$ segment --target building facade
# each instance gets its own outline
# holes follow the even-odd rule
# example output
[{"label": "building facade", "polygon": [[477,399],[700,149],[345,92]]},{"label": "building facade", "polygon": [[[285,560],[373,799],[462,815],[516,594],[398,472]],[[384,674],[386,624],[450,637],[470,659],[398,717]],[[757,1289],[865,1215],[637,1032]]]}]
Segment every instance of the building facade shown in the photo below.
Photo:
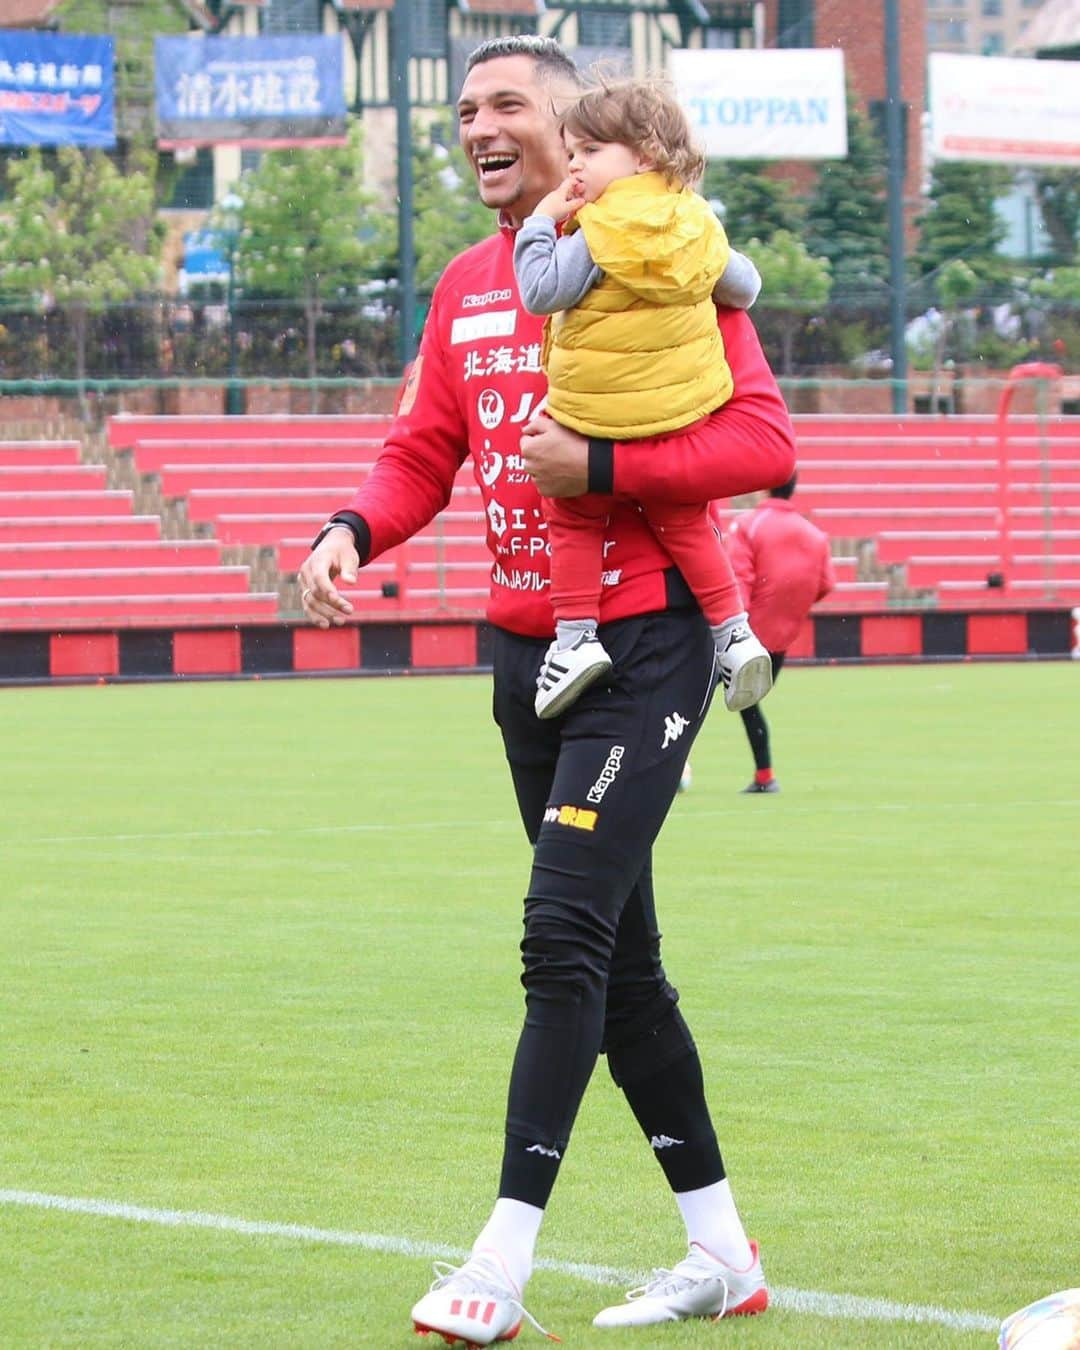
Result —
[{"label": "building facade", "polygon": [[1033,17],[1045,4],[1047,0],[927,0],[927,44],[928,50],[981,55],[1008,55],[1017,47]]}]

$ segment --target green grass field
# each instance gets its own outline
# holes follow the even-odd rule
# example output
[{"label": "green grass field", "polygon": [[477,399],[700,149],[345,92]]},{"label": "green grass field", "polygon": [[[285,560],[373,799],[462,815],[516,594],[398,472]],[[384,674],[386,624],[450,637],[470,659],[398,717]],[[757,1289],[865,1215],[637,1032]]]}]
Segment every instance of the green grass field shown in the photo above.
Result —
[{"label": "green grass field", "polygon": [[[0,832],[0,1346],[416,1347],[407,1311],[429,1282],[431,1251],[465,1249],[487,1214],[497,1176],[507,1069],[522,1015],[517,946],[528,860],[489,708],[490,681],[471,677],[0,690],[6,784]],[[584,1263],[632,1276],[682,1255],[682,1227],[661,1175],[602,1064],[595,1075],[540,1239],[543,1258],[526,1303],[569,1346],[992,1346],[994,1321],[1038,1296],[1080,1283],[1080,918],[1079,668],[1057,664],[786,670],[768,704],[781,796],[740,797],[752,768],[739,720],[718,707],[693,752],[694,789],[676,802],[656,855],[668,965],[700,1044],[724,1155],[749,1231],[759,1238],[777,1304],[764,1318],[621,1333],[592,1331],[592,1314],[622,1291]],[[526,1326],[518,1345],[545,1344]]]}]

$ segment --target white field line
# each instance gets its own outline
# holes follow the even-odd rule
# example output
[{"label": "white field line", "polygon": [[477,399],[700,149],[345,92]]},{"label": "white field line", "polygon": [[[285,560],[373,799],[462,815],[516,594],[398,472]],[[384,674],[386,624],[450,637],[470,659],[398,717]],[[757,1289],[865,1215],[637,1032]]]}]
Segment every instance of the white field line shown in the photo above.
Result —
[{"label": "white field line", "polygon": [[[255,827],[238,829],[47,835],[0,838],[2,847],[51,845],[259,838],[279,838],[289,835],[303,836],[344,835],[364,833],[418,833],[424,831],[455,830],[520,830],[520,822],[511,818],[480,821],[474,819],[408,822],[377,821],[331,825]],[[1042,811],[1053,808],[1072,810],[1080,809],[1080,798],[1013,800],[995,798],[990,802],[979,800],[946,803],[894,803],[878,801],[828,805],[814,804],[799,806],[781,803],[784,815],[865,815],[883,813],[985,811],[988,806],[1010,810],[1036,809]],[[696,820],[737,817],[739,807],[732,805],[712,810],[678,809],[672,820]]]},{"label": "white field line", "polygon": [[[152,1208],[117,1202],[55,1195],[29,1191],[0,1189],[0,1204],[131,1221],[169,1227],[201,1228],[238,1234],[362,1248],[411,1258],[462,1260],[469,1254],[464,1250],[401,1237],[256,1220],[198,1212]],[[796,1312],[830,1318],[939,1325],[954,1331],[998,1331],[1000,1319],[983,1314],[848,1295],[772,1287],[769,1292],[774,1306]],[[629,1287],[642,1281],[642,1272],[628,1272],[591,1264],[540,1259],[538,1268],[606,1287]]]}]

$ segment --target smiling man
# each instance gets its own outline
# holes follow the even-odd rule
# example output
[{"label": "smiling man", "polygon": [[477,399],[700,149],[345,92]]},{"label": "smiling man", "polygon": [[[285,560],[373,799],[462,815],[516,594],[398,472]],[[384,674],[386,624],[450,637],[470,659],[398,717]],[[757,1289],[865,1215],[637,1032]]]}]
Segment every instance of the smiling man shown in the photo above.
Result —
[{"label": "smiling man", "polygon": [[[521,946],[527,1011],[510,1074],[502,1167],[494,1206],[464,1266],[444,1269],[412,1312],[415,1329],[482,1347],[517,1335],[541,1221],[589,1078],[602,1052],[666,1178],[686,1226],[689,1254],[630,1301],[597,1314],[596,1326],[621,1327],[762,1311],[769,1302],[761,1264],[736,1210],[707,1106],[697,1050],[662,964],[652,882],[651,849],[674,797],[687,754],[708,708],[715,682],[712,635],[684,581],[642,518],[637,501],[693,502],[739,494],[783,482],[792,472],[795,449],[786,410],[746,314],[721,310],[719,318],[736,391],[720,411],[663,443],[590,441],[538,414],[546,391],[541,362],[542,321],[520,305],[513,270],[513,241],[524,218],[565,176],[567,164],[556,121],[560,102],[580,87],[577,72],[557,43],[529,35],[490,40],[471,54],[458,106],[461,137],[484,202],[498,213],[498,232],[451,262],[436,288],[417,358],[383,451],[362,489],[323,528],[300,572],[305,612],[321,628],[347,622],[353,606],[337,585],[354,582],[358,567],[413,535],[447,505],[458,468],[469,457],[483,497],[492,567],[488,616],[494,635],[494,707],[525,832],[533,848]],[[539,496],[575,496],[587,491],[612,493],[599,630],[615,663],[610,678],[596,682],[563,716],[541,721],[534,714],[536,679],[553,630],[546,531]],[[442,1059],[438,1071],[462,1081],[471,1066]],[[478,1112],[495,1113],[495,1099],[477,1102]]]}]

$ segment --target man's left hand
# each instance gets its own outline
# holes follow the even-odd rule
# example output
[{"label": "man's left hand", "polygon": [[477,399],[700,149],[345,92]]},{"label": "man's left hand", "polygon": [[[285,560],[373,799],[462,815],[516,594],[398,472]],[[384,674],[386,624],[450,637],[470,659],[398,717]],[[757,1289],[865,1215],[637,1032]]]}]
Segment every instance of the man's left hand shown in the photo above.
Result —
[{"label": "man's left hand", "polygon": [[523,430],[520,446],[525,465],[541,495],[554,498],[579,496],[588,492],[588,442],[586,437],[561,425],[543,413],[532,418]]}]

